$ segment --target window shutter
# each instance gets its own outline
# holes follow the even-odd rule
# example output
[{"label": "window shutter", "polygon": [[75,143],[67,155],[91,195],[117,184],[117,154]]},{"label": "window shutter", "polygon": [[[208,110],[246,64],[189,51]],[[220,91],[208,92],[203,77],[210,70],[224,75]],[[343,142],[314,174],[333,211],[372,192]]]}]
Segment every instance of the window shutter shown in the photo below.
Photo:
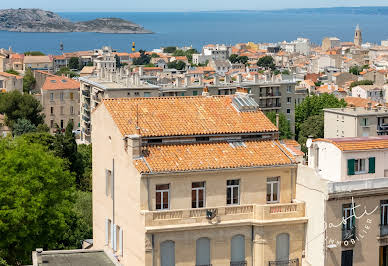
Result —
[{"label": "window shutter", "polygon": [[120,228],[119,235],[119,245],[120,255],[123,256],[123,232],[122,228]]},{"label": "window shutter", "polygon": [[343,222],[344,217],[345,219],[344,205],[342,205],[342,216],[341,214],[342,218],[342,230],[345,230],[345,222]]},{"label": "window shutter", "polygon": [[106,217],[105,222],[105,245],[108,245],[109,241],[109,221]]},{"label": "window shutter", "polygon": [[111,198],[113,199],[114,186],[113,179],[114,179],[113,172],[111,172],[110,175],[110,185],[111,189],[110,194],[111,192]]},{"label": "window shutter", "polygon": [[116,224],[114,224],[113,229],[113,250],[116,251],[117,251],[117,247],[116,243],[117,245],[116,240],[117,242],[116,235],[116,230],[117,232],[116,228],[117,230]]},{"label": "window shutter", "polygon": [[105,169],[106,186],[106,195],[107,197],[109,193],[108,188],[109,190],[109,170],[107,169]]},{"label": "window shutter", "polygon": [[348,175],[354,175],[355,171],[354,173],[354,169],[355,159],[349,159],[348,162]]},{"label": "window shutter", "polygon": [[111,223],[111,246],[113,249],[114,237],[114,225],[115,224]]},{"label": "window shutter", "polygon": [[369,173],[375,173],[375,157],[370,157],[369,160]]}]

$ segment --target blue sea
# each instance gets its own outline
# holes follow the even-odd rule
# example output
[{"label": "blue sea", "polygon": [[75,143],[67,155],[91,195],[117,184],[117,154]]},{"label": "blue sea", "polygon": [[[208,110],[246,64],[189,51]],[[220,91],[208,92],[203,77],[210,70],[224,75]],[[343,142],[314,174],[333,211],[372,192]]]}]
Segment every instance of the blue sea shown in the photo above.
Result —
[{"label": "blue sea", "polygon": [[58,14],[72,21],[82,21],[105,17],[117,17],[132,21],[156,33],[154,34],[111,34],[89,33],[36,33],[0,32],[0,47],[7,48],[11,46],[15,51],[22,52],[31,50],[36,51],[41,51],[48,54],[60,54],[59,45],[61,41],[64,45],[64,51],[68,52],[80,50],[88,50],[108,45],[120,51],[130,51],[131,42],[136,42],[136,48],[149,50],[167,46],[192,46],[197,49],[208,43],[219,43],[232,44],[251,41],[256,42],[274,42],[286,40],[290,41],[302,36],[308,38],[313,42],[319,44],[324,36],[336,36],[345,41],[352,41],[355,27],[359,23],[363,33],[364,41],[376,43],[388,38],[388,8],[370,10],[363,8],[357,10],[341,9],[304,9],[273,11],[233,11],[211,12],[164,12],[96,13],[91,12],[79,13],[60,13]]}]

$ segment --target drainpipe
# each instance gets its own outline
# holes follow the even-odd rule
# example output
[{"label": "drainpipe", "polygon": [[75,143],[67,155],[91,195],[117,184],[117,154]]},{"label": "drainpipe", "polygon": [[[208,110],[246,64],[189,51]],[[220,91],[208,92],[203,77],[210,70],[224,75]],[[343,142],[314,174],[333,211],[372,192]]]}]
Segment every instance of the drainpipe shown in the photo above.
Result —
[{"label": "drainpipe", "polygon": [[112,220],[113,226],[115,223],[115,166],[114,157],[112,160]]},{"label": "drainpipe", "polygon": [[251,225],[251,266],[255,265],[254,264],[254,225]]}]

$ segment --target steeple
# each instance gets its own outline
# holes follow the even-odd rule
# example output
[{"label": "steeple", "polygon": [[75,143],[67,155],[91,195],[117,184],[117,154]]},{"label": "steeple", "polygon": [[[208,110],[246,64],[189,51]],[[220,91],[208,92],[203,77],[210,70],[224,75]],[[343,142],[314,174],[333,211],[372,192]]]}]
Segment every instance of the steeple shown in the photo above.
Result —
[{"label": "steeple", "polygon": [[355,32],[354,41],[355,46],[356,46],[360,47],[362,44],[362,33],[360,28],[358,24],[357,24]]}]

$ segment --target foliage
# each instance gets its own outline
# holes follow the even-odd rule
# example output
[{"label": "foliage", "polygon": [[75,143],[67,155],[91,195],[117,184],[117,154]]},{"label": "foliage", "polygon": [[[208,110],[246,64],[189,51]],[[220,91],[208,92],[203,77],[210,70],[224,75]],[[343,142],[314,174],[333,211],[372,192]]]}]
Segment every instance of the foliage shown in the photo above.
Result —
[{"label": "foliage", "polygon": [[284,75],[290,75],[290,71],[288,70],[283,70],[281,73]]},{"label": "foliage", "polygon": [[43,132],[41,133],[45,132],[49,132],[50,130],[50,128],[45,124],[39,124],[36,128],[36,132]]},{"label": "foliage", "polygon": [[369,65],[358,66],[356,65],[351,67],[350,66],[349,73],[351,73],[355,75],[360,75],[361,72],[365,69],[369,68]]},{"label": "foliage", "polygon": [[314,82],[314,83],[316,87],[320,87],[322,84],[322,82],[320,81],[316,81],[318,82]]},{"label": "foliage", "polygon": [[92,146],[90,145],[80,144],[82,145],[78,145],[78,151],[80,155],[82,161],[83,171],[83,176],[80,180],[79,188],[84,191],[92,191]]},{"label": "foliage", "polygon": [[39,51],[28,51],[23,54],[26,56],[44,56],[45,54]]},{"label": "foliage", "polygon": [[165,47],[163,50],[164,53],[173,53],[178,49],[175,47],[169,46],[171,47]]},{"label": "foliage", "polygon": [[12,131],[14,136],[17,136],[36,131],[36,126],[34,125],[28,120],[24,118],[19,118],[16,122],[13,127],[13,131]]},{"label": "foliage", "polygon": [[21,74],[13,69],[9,69],[4,72],[15,75],[19,75]]},{"label": "foliage", "polygon": [[257,63],[258,66],[263,68],[265,69],[269,69],[274,70],[275,68],[274,60],[272,56],[264,56],[259,59]]},{"label": "foliage", "polygon": [[[300,104],[296,106],[295,111],[295,128],[299,143],[303,146],[302,140],[299,140],[300,132],[303,124],[312,116],[323,115],[323,108],[337,108],[346,107],[346,103],[343,99],[339,100],[334,95],[325,93],[325,94],[309,96],[304,99]],[[304,126],[308,128],[308,124]],[[322,133],[323,135],[323,130]]]},{"label": "foliage", "polygon": [[186,56],[186,57],[190,63],[191,61],[192,63],[192,55],[197,53],[199,52],[195,49],[189,49],[185,51],[177,49],[173,52],[173,56]]},{"label": "foliage", "polygon": [[140,57],[134,59],[133,62],[134,65],[146,65],[150,63],[151,56],[150,58],[150,56],[146,54],[144,50],[139,50],[140,54]]},{"label": "foliage", "polygon": [[78,57],[71,57],[68,64],[69,69],[74,70],[72,69],[80,70],[80,61]]},{"label": "foliage", "polygon": [[74,216],[73,212],[74,176],[67,170],[65,161],[47,152],[47,148],[39,144],[30,143],[19,137],[15,139],[5,138],[0,140],[0,192],[0,248],[3,252],[5,260],[12,265],[31,263],[31,251],[38,247],[46,249],[60,249],[64,247],[67,232],[71,231],[67,219]]},{"label": "foliage", "polygon": [[[279,113],[279,125],[280,139],[290,139],[294,136],[293,135],[290,128],[290,123],[287,119],[285,115],[283,113]],[[276,124],[276,114],[278,114],[274,111],[270,111],[272,112],[268,112],[266,115],[271,121],[275,126]]]},{"label": "foliage", "polygon": [[355,81],[351,83],[350,88],[350,89],[357,86],[362,85],[372,85],[374,84],[373,81],[369,80],[362,80],[360,81]]},{"label": "foliage", "polygon": [[34,84],[35,86],[36,81],[32,71],[31,68],[27,68],[27,69],[23,78],[23,90],[25,93],[29,93],[33,88]]},{"label": "foliage", "polygon": [[87,63],[86,66],[93,66],[93,62],[91,61]]},{"label": "foliage", "polygon": [[304,122],[301,124],[298,137],[298,141],[301,145],[302,151],[306,153],[307,149],[305,145],[308,138],[310,136],[313,138],[323,138],[324,136],[324,117],[323,113],[317,115],[311,116]]},{"label": "foliage", "polygon": [[168,66],[168,68],[174,69],[181,70],[185,69],[186,65],[186,63],[182,61],[172,61],[174,62],[169,62],[167,66]]},{"label": "foliage", "polygon": [[153,53],[151,54],[151,58],[158,58],[161,56],[157,55],[159,54]]},{"label": "foliage", "polygon": [[61,67],[59,71],[54,74],[60,76],[64,75],[70,77],[70,78],[77,77],[80,75],[73,71],[72,71],[67,67]]},{"label": "foliage", "polygon": [[12,128],[15,122],[19,119],[23,118],[29,120],[33,125],[37,126],[44,123],[44,115],[41,113],[43,109],[39,101],[35,99],[32,95],[28,94],[22,94],[16,90],[11,92],[5,93],[0,94],[0,113],[5,114],[5,123]]},{"label": "foliage", "polygon": [[238,56],[237,54],[233,54],[229,57],[229,61],[234,64],[234,63],[238,63],[245,64],[248,62],[249,58],[246,56]]},{"label": "foliage", "polygon": [[155,67],[155,65],[151,63],[150,63],[146,65],[144,66],[146,67]]}]

